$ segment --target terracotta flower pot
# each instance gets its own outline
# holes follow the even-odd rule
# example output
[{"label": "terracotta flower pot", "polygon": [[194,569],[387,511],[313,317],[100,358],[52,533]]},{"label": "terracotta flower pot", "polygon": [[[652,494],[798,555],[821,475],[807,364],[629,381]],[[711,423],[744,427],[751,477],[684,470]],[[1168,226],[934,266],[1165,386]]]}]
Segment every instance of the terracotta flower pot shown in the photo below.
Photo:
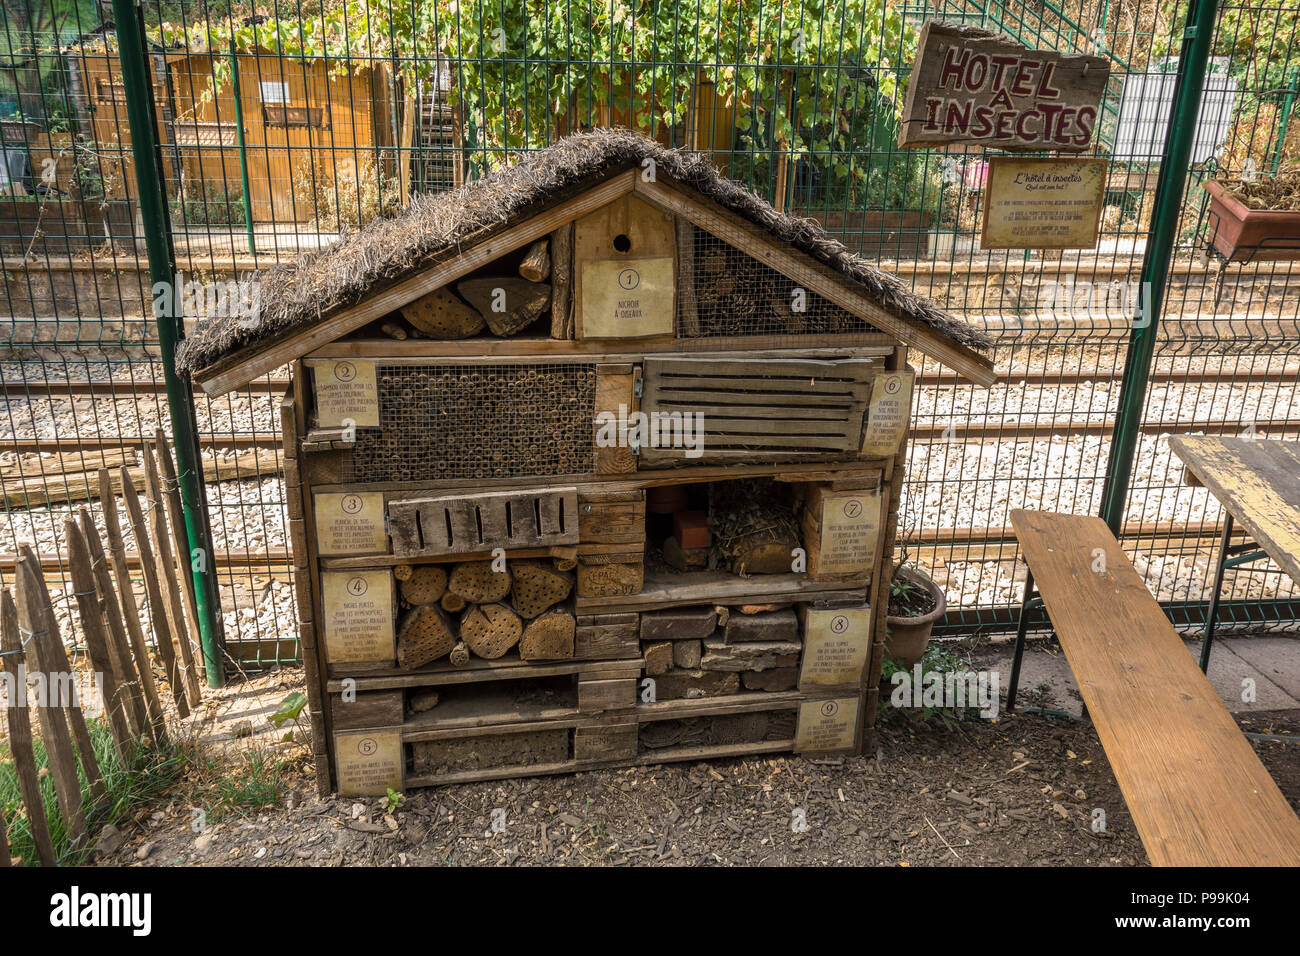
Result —
[{"label": "terracotta flower pot", "polygon": [[1286,260],[1300,258],[1300,211],[1251,209],[1230,194],[1219,181],[1208,181],[1202,185],[1210,197],[1210,217],[1211,241],[1215,249],[1228,259],[1237,261]]},{"label": "terracotta flower pot", "polygon": [[946,613],[946,595],[930,578],[917,570],[909,568],[897,568],[895,576],[929,592],[934,598],[935,606],[930,612],[916,617],[886,616],[887,634],[885,641],[885,654],[901,666],[909,668],[916,664],[924,656],[934,623]]}]

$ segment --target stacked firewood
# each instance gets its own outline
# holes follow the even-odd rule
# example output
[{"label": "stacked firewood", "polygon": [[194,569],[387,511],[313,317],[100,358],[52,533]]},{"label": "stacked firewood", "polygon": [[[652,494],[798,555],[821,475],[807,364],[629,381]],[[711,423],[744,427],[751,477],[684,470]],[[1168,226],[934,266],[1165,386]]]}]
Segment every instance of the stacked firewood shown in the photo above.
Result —
[{"label": "stacked firewood", "polygon": [[405,611],[397,632],[397,662],[402,669],[414,669],[446,657],[454,666],[466,666],[473,656],[495,661],[515,648],[522,661],[572,658],[577,620],[571,608],[563,605],[571,595],[574,584],[571,559],[549,559],[521,559],[510,562],[474,561],[449,565],[398,565],[395,573]]}]

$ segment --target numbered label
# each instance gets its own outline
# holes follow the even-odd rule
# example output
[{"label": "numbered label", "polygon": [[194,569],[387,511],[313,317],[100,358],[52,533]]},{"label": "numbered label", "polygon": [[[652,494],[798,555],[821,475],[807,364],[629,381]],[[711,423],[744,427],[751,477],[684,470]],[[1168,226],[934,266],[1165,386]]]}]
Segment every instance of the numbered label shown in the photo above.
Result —
[{"label": "numbered label", "polygon": [[339,796],[385,796],[389,790],[401,790],[403,786],[403,767],[400,731],[396,729],[335,734]]},{"label": "numbered label", "polygon": [[319,553],[324,556],[362,555],[388,552],[388,540],[385,530],[384,499],[382,493],[315,494],[313,500]]},{"label": "numbered label", "polygon": [[802,702],[799,707],[795,746],[795,752],[806,752],[850,750],[855,746],[859,706],[858,698],[829,698]]},{"label": "numbered label", "polygon": [[905,433],[910,416],[912,388],[914,375],[911,370],[895,372],[883,372],[877,375],[873,382],[866,424],[864,430],[862,452],[865,456],[884,457],[896,454]]},{"label": "numbered label", "polygon": [[812,686],[858,686],[863,678],[870,646],[872,610],[868,605],[860,607],[824,610],[820,609],[808,609],[804,615],[805,647],[802,657],[799,686],[802,690]]},{"label": "numbered label", "polygon": [[393,660],[395,656],[394,611],[394,586],[391,572],[385,569],[338,572],[326,571],[321,573],[324,636],[327,660],[332,663],[380,662]]},{"label": "numbered label", "polygon": [[376,382],[376,369],[374,360],[321,360],[308,363],[313,373],[317,424],[323,428],[346,427],[350,425],[357,428],[378,427],[380,423],[379,406]]}]

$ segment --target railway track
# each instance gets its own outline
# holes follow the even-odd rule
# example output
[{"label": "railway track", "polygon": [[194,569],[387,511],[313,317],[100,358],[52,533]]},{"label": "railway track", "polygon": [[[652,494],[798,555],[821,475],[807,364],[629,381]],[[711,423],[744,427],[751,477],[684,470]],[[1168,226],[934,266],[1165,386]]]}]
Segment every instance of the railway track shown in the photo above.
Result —
[{"label": "railway track", "polygon": [[[164,383],[149,381],[125,381],[79,382],[60,381],[38,382],[4,382],[1,390],[6,397],[60,398],[67,397],[118,398],[130,398],[145,395],[166,396],[166,391]],[[292,384],[287,378],[259,382],[234,390],[228,394],[261,397],[269,394],[278,397]]]}]

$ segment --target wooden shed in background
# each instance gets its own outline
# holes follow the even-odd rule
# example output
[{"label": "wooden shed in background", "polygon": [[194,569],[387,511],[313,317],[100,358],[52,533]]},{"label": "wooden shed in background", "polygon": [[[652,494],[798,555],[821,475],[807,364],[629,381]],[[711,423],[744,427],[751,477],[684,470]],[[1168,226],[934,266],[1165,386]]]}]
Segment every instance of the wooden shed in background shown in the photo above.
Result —
[{"label": "wooden shed in background", "polygon": [[[333,202],[355,201],[356,187],[348,185],[334,198],[340,177],[367,184],[382,178],[385,189],[393,191],[393,207],[405,201],[414,105],[406,103],[388,63],[332,65],[323,58],[293,59],[262,50],[230,54],[155,48],[151,65],[160,141],[171,177],[168,192],[190,216],[202,217],[204,204],[223,207],[212,212],[220,224],[230,224],[229,206],[237,223],[244,220],[243,174],[247,173],[252,220],[258,223],[300,223],[331,216]],[[135,187],[132,148],[118,54],[109,32],[90,36],[64,50],[79,85],[82,131],[98,148],[109,200],[132,197]],[[239,83],[239,114],[242,118],[242,150],[235,98],[235,78]],[[405,132],[405,150],[397,148]]]},{"label": "wooden shed in background", "polygon": [[848,253],[812,223],[788,218],[696,156],[672,151],[624,130],[575,135],[448,195],[416,199],[402,217],[376,223],[315,256],[258,276],[260,311],[240,322],[203,322],[178,353],[179,368],[216,395],[289,363],[294,383],[282,406],[287,497],[319,786],[350,795],[473,779],[767,752],[855,753],[868,743],[876,709],[911,390],[908,350],[914,347],[981,385],[993,382],[985,335],[913,296],[901,282]]},{"label": "wooden shed in background", "polygon": [[295,60],[262,51],[233,56],[203,52],[167,51],[166,58],[173,118],[170,138],[181,165],[180,191],[187,196],[207,186],[242,199],[240,148],[233,74],[237,71],[252,214],[255,222],[304,222],[316,217],[315,198],[318,185],[331,189],[341,175],[365,179],[378,176],[396,184],[400,105],[392,72],[387,63],[356,67],[329,63],[323,58]]},{"label": "wooden shed in background", "polygon": [[[77,109],[82,136],[88,139],[96,150],[98,162],[90,171],[102,179],[104,190],[103,198],[109,200],[136,199],[135,167],[120,60],[112,33],[102,31],[88,36],[64,49],[73,86],[73,104]],[[155,101],[161,105],[167,100],[161,77],[165,74],[163,56],[155,51],[151,64]],[[168,133],[163,112],[159,110],[157,116],[159,142],[167,142]]]}]

